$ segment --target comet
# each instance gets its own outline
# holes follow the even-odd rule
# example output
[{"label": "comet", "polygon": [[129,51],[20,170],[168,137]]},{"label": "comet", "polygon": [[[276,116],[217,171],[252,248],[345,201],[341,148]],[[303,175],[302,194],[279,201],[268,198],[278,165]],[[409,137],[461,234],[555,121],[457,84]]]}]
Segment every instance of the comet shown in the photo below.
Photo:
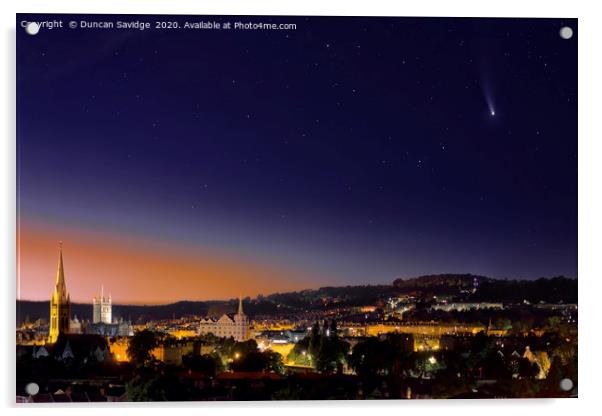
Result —
[{"label": "comet", "polygon": [[488,109],[489,114],[492,118],[496,116],[496,112],[491,92],[491,89],[488,82],[483,82],[483,96]]},{"label": "comet", "polygon": [[490,94],[485,94],[485,99],[487,103],[487,108],[488,106],[489,112],[491,117],[495,117],[496,114],[493,102],[489,95]]}]

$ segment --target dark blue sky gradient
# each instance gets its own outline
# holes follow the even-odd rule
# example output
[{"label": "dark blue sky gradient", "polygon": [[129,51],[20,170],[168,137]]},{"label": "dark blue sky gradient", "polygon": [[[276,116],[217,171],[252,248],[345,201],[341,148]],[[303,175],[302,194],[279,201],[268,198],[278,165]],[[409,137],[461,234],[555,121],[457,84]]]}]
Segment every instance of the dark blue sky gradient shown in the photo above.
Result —
[{"label": "dark blue sky gradient", "polygon": [[[20,216],[56,224],[122,232],[192,246],[208,246],[240,255],[309,270],[309,274],[329,276],[327,284],[382,283],[401,276],[449,272],[472,272],[496,277],[525,278],[560,275],[577,277],[577,39],[561,40],[557,31],[567,23],[577,32],[577,20],[539,19],[250,18],[218,17],[210,19],[297,23],[295,31],[114,31],[52,30],[33,36],[17,31],[18,151]],[[496,117],[490,117],[488,103],[495,107]],[[18,20],[37,20],[20,14]],[[62,15],[64,21],[80,19]]]}]

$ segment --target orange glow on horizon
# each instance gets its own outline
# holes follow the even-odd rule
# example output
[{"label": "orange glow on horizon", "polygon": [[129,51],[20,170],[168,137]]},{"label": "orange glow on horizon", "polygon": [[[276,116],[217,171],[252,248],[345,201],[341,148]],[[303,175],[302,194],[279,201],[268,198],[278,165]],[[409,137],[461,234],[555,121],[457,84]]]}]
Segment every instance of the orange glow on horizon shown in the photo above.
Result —
[{"label": "orange glow on horizon", "polygon": [[300,270],[290,270],[262,263],[229,253],[218,253],[209,249],[193,248],[133,238],[121,235],[87,230],[60,228],[39,223],[20,220],[17,243],[18,299],[29,300],[48,300],[53,289],[58,257],[58,240],[64,241],[63,249],[66,283],[72,302],[90,303],[104,285],[106,295],[111,294],[115,304],[161,304],[184,300],[207,300],[235,298],[240,295],[253,297],[260,293],[265,294],[281,291],[297,290],[320,285],[307,279],[307,275]]}]

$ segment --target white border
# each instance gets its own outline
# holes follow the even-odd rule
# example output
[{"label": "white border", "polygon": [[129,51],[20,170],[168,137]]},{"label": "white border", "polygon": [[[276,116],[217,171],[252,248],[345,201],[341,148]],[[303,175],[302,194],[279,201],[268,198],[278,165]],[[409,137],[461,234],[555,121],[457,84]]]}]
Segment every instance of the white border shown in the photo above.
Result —
[{"label": "white border", "polygon": [[[462,0],[383,1],[271,0],[85,0],[28,0],[0,1],[3,40],[1,44],[0,66],[3,97],[0,103],[0,123],[3,133],[0,168],[1,222],[2,231],[0,263],[3,267],[2,311],[4,316],[0,354],[2,374],[0,381],[1,406],[9,406],[9,413],[25,410],[14,408],[15,236],[15,46],[15,13],[120,13],[143,14],[329,15],[388,16],[559,17],[579,17],[579,261],[580,351],[579,399],[567,400],[448,401],[408,402],[353,402],[223,403],[152,405],[145,406],[144,413],[162,414],[169,408],[185,413],[211,412],[216,413],[286,414],[292,416],[340,409],[348,415],[362,415],[369,411],[388,413],[403,412],[450,415],[485,412],[489,415],[503,415],[523,411],[558,415],[592,413],[600,397],[601,358],[598,299],[602,294],[600,287],[602,272],[599,260],[602,248],[600,244],[602,203],[600,192],[602,135],[600,110],[602,64],[600,55],[602,36],[602,15],[595,1],[542,1],[508,0],[494,2]],[[67,414],[104,414],[108,411],[115,414],[132,413],[133,405],[117,407],[97,404],[93,406],[77,406],[52,410]],[[29,407],[24,412],[52,412],[49,407]]]}]

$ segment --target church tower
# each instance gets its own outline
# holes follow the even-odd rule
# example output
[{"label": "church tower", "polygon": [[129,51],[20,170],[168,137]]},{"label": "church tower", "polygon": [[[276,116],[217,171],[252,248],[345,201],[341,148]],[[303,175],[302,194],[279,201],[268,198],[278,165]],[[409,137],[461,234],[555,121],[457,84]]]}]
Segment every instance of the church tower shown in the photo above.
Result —
[{"label": "church tower", "polygon": [[93,297],[93,324],[99,323],[112,324],[112,299],[110,293],[108,298],[104,296],[104,288],[101,284],[101,292],[99,297]]},{"label": "church tower", "polygon": [[51,343],[55,343],[61,333],[69,333],[70,321],[70,298],[66,288],[63,263],[62,248],[62,241],[59,244],[59,258],[58,262],[55,286],[54,290],[51,296],[50,305],[50,328],[48,342]]}]

